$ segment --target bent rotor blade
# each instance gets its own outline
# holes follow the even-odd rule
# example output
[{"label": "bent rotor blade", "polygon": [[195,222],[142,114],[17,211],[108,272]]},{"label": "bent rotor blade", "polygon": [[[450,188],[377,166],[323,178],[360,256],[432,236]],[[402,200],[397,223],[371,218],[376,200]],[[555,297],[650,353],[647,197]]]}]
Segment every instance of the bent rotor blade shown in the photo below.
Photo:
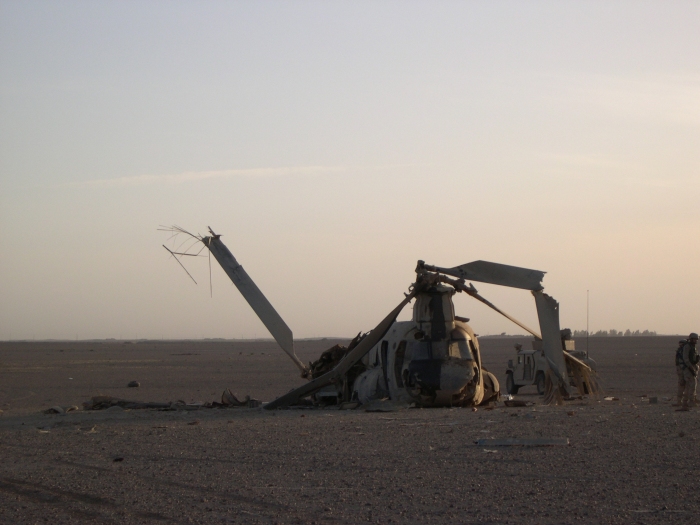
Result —
[{"label": "bent rotor blade", "polygon": [[376,345],[384,336],[395,321],[401,311],[415,295],[413,291],[386,317],[352,350],[341,360],[335,368],[323,375],[265,405],[265,409],[274,409],[289,406],[310,395],[330,384],[339,382],[344,374]]},{"label": "bent rotor blade", "polygon": [[453,268],[445,268],[430,266],[425,266],[428,270],[436,271],[463,279],[469,281],[475,281],[530,290],[543,290],[541,282],[546,272],[496,263],[480,260],[461,265]]},{"label": "bent rotor blade", "polygon": [[542,335],[542,347],[550,368],[559,381],[559,385],[567,394],[569,393],[568,376],[561,340],[560,332],[559,313],[559,304],[555,299],[541,291],[533,291]]},{"label": "bent rotor blade", "polygon": [[540,340],[543,338],[538,333],[502,310],[486,299],[474,290],[472,292],[469,288],[465,288],[466,293],[473,297],[494,310],[528,332],[536,338],[536,339]]},{"label": "bent rotor blade", "polygon": [[293,333],[271,304],[224,244],[220,241],[219,236],[204,237],[202,240],[227,274],[251,307],[281,347],[289,356],[301,371],[304,378],[308,375],[309,369],[299,359],[294,352]]}]

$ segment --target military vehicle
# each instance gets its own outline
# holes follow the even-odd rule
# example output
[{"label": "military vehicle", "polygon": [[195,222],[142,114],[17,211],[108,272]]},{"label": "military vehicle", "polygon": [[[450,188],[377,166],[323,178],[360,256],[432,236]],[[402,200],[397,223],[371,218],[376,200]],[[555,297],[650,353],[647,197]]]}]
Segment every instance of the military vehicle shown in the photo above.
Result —
[{"label": "military vehicle", "polygon": [[[186,234],[204,245],[195,255],[192,250],[174,251],[163,245],[185,270],[180,259],[185,256],[198,255],[206,246],[281,347],[290,357],[308,382],[265,405],[266,410],[298,404],[311,403],[317,404],[368,403],[378,400],[388,400],[422,407],[475,406],[499,400],[500,388],[497,378],[483,366],[478,339],[465,317],[456,316],[452,299],[455,293],[465,293],[487,305],[536,337],[548,366],[547,380],[555,398],[570,396],[569,381],[564,380],[568,370],[560,347],[558,303],[544,292],[541,282],[545,272],[484,261],[477,261],[450,268],[435,267],[418,260],[415,282],[411,284],[402,301],[372,330],[355,338],[347,348],[339,345],[328,350],[315,362],[305,366],[296,356],[291,330],[216,234],[209,228],[210,236],[194,235],[177,226],[164,229],[175,234]],[[534,297],[540,323],[541,335],[509,315],[482,297],[471,283],[467,285],[466,280],[476,281],[530,290]],[[397,322],[396,318],[405,306],[414,300],[412,321]]]},{"label": "military vehicle", "polygon": [[[506,372],[506,390],[508,394],[516,395],[522,386],[536,385],[538,394],[545,395],[546,373],[549,367],[540,342],[535,338],[532,342],[532,349],[526,350],[519,344],[515,344],[516,356],[516,361],[509,360]],[[596,362],[589,357],[587,352],[575,350],[575,342],[571,337],[571,329],[563,329],[561,333],[562,350],[565,356],[576,358],[590,367],[592,371],[596,371]],[[575,386],[574,372],[569,364],[570,359],[566,359],[567,363],[567,374],[570,386]],[[583,385],[585,394],[591,393],[589,386],[584,380]]]}]

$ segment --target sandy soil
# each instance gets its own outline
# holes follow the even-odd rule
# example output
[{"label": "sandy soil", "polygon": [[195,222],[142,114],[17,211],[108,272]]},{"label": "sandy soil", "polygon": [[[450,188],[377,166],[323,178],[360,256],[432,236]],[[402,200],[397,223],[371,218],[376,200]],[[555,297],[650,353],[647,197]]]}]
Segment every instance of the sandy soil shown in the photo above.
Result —
[{"label": "sandy soil", "polygon": [[[590,354],[598,363],[603,386],[620,401],[582,400],[560,407],[472,409],[412,409],[383,413],[329,410],[290,410],[269,412],[253,409],[204,410],[175,412],[124,410],[45,415],[40,411],[53,405],[77,405],[94,395],[102,394],[146,401],[212,401],[228,386],[236,393],[268,401],[302,383],[293,365],[272,342],[0,343],[0,523],[540,523],[696,523],[698,519],[700,411],[676,412],[669,403],[675,392],[674,354],[678,337],[644,338],[590,338]],[[485,365],[502,379],[516,339],[482,338]],[[569,438],[570,446],[539,448],[475,446],[478,438]],[[307,362],[337,340],[299,341],[298,354]],[[516,397],[540,403],[533,386]],[[139,380],[141,388],[126,388],[130,380]],[[650,404],[644,396],[659,396],[659,404]]]}]

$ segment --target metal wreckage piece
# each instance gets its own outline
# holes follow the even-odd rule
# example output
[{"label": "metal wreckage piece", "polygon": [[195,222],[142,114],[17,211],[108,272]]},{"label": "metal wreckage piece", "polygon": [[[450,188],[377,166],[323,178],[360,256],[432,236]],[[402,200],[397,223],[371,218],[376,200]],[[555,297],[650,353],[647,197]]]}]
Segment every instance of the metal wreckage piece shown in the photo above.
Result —
[{"label": "metal wreckage piece", "polygon": [[[485,261],[476,261],[452,268],[436,267],[418,261],[415,281],[401,302],[372,330],[355,338],[347,348],[337,345],[323,353],[316,362],[304,365],[294,352],[293,334],[291,330],[211,227],[209,236],[195,236],[176,226],[167,230],[176,233],[185,233],[202,242],[209,250],[284,351],[289,356],[308,382],[265,405],[266,410],[301,404],[340,404],[354,402],[365,405],[380,400],[423,407],[466,406],[485,405],[500,398],[500,386],[496,377],[483,366],[478,340],[466,319],[455,315],[452,295],[463,292],[485,304],[530,333],[539,341],[547,363],[545,403],[559,404],[573,395],[572,384],[580,394],[596,394],[597,384],[594,371],[583,362],[563,351],[561,345],[558,302],[543,292],[542,280],[546,272]],[[514,318],[481,296],[473,285],[466,280],[530,290],[534,297],[540,325],[540,334]],[[396,322],[399,313],[415,298],[412,321]],[[175,257],[191,254],[167,250]]]},{"label": "metal wreckage piece", "polygon": [[[124,399],[111,396],[93,396],[90,401],[82,403],[83,409],[87,411],[98,410],[107,410],[113,407],[130,410],[145,409],[170,410],[198,410],[202,408],[256,408],[261,406],[261,402],[246,395],[244,399],[240,400],[229,388],[222,393],[221,402],[195,403],[187,403],[181,400],[173,402],[144,402]],[[80,410],[77,406],[66,408],[56,406],[45,411],[45,413],[59,413],[68,412],[72,410]]]}]

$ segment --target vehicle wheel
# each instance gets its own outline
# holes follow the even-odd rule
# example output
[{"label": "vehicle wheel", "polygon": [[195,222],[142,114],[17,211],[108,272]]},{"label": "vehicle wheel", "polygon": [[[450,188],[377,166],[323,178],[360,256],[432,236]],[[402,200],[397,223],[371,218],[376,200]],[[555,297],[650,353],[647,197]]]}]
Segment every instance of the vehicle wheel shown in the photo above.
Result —
[{"label": "vehicle wheel", "polygon": [[536,381],[536,385],[538,394],[540,395],[544,395],[545,391],[545,377],[544,375],[541,371],[537,376]]},{"label": "vehicle wheel", "polygon": [[515,385],[512,372],[507,374],[506,387],[507,393],[511,395],[515,395],[518,393],[519,387],[520,386]]}]

